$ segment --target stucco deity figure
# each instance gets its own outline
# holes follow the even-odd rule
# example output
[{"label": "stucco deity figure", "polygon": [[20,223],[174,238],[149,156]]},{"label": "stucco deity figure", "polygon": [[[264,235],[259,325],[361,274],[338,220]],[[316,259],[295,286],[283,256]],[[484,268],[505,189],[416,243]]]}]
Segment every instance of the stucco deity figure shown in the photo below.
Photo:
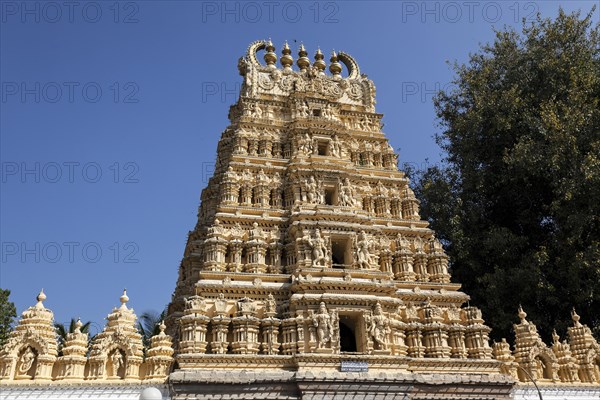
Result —
[{"label": "stucco deity figure", "polygon": [[305,191],[306,201],[309,203],[314,204],[319,202],[318,187],[317,183],[314,177],[315,176],[310,176],[306,182],[305,183]]},{"label": "stucco deity figure", "polygon": [[299,140],[298,138],[298,151],[299,153],[304,155],[311,154],[312,152],[312,140],[309,134],[305,133]]},{"label": "stucco deity figure", "polygon": [[319,229],[315,229],[314,237],[309,242],[312,249],[312,266],[326,266],[326,261],[327,253],[328,253],[325,239],[322,236]]},{"label": "stucco deity figure", "polygon": [[312,316],[313,325],[316,329],[317,339],[317,348],[325,348],[332,338],[333,330],[331,319],[331,317],[328,313],[326,308],[325,303],[321,302],[320,304],[318,313]]},{"label": "stucco deity figure", "polygon": [[216,312],[218,315],[222,315],[226,313],[227,305],[227,301],[225,298],[223,293],[219,293],[218,297],[215,301],[215,306]]},{"label": "stucco deity figure", "polygon": [[274,316],[276,313],[276,302],[273,295],[270,292],[265,303],[265,311],[268,316]]},{"label": "stucco deity figure", "polygon": [[389,335],[391,331],[389,318],[384,315],[382,311],[381,305],[377,303],[372,314],[368,314],[364,317],[368,327],[368,333],[371,337],[377,350],[387,350]]},{"label": "stucco deity figure", "polygon": [[300,110],[300,115],[305,117],[309,115],[309,108],[305,101],[301,101],[300,104],[299,108]]},{"label": "stucco deity figure", "polygon": [[342,150],[341,143],[338,138],[335,134],[330,142],[329,140],[329,154],[335,157],[342,157]]},{"label": "stucco deity figure", "polygon": [[33,364],[33,363],[35,359],[35,355],[31,348],[29,347],[28,347],[21,357],[21,362],[19,367],[18,370],[19,375],[25,375],[29,370]]},{"label": "stucco deity figure", "polygon": [[361,231],[358,237],[356,244],[357,261],[360,269],[366,269],[370,268],[371,262],[373,257],[370,252],[370,242],[366,235],[365,231]]},{"label": "stucco deity figure", "polygon": [[114,352],[114,353],[111,357],[112,368],[112,372],[114,377],[118,376],[118,372],[121,367],[123,364],[123,357],[120,351],[118,350]]},{"label": "stucco deity figure", "polygon": [[348,178],[345,178],[343,182],[338,180],[339,205],[344,206],[357,206],[356,192],[354,188],[350,182]]},{"label": "stucco deity figure", "polygon": [[191,296],[185,299],[185,308],[187,309],[200,310],[204,310],[205,306],[205,302],[203,298],[199,296]]},{"label": "stucco deity figure", "polygon": [[256,181],[258,185],[266,185],[269,183],[269,179],[267,175],[265,174],[263,169],[260,169],[260,170],[257,176]]}]

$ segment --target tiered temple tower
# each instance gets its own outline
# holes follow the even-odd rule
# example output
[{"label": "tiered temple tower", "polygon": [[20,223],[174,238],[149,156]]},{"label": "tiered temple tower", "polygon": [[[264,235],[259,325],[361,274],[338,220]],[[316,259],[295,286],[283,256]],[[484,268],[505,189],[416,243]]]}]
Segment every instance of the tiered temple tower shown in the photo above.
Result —
[{"label": "tiered temple tower", "polygon": [[[159,323],[159,333],[144,341],[136,328],[136,317],[125,291],[108,317],[104,330],[90,339],[79,320],[63,342],[57,341],[52,311],[43,304],[47,296],[41,291],[34,306],[28,308],[0,350],[0,399],[118,399],[162,398],[175,400],[254,399],[525,399],[538,398],[596,400],[600,398],[600,345],[573,309],[573,323],[562,342],[556,332],[551,346],[545,344],[524,310],[519,309],[513,350],[506,340],[489,345],[489,328],[484,323],[480,310],[465,304],[469,297],[450,281],[447,255],[419,214],[419,205],[381,129],[381,114],[375,113],[375,88],[347,53],[332,53],[328,74],[323,54],[318,49],[312,63],[301,45],[296,64],[286,43],[277,68],[277,55],[271,42],[254,42],[238,65],[244,80],[239,101],[230,109],[230,124],[219,141],[215,173],[204,190],[196,227],[189,236],[166,324]],[[262,50],[265,63],[257,59]]]},{"label": "tiered temple tower", "polygon": [[[419,204],[397,164],[397,157],[381,129],[381,115],[375,111],[375,87],[350,55],[340,51],[331,55],[328,75],[323,54],[318,49],[312,62],[301,45],[295,67],[290,48],[285,44],[279,61],[272,42],[259,41],[252,43],[237,65],[243,80],[240,97],[229,113],[230,124],[219,140],[215,173],[202,193],[197,225],[189,235],[169,313],[167,331],[175,337],[177,371],[170,376],[177,393],[202,392],[201,382],[221,384],[240,377],[231,369],[256,369],[256,380],[275,379],[299,385],[311,375],[342,392],[356,390],[346,384],[360,370],[364,381],[395,391],[422,390],[427,385],[468,388],[479,398],[504,398],[510,389],[511,377],[501,374],[502,363],[493,359],[486,326],[477,307],[461,308],[469,298],[450,279],[447,256],[426,222],[419,218]],[[388,378],[374,379],[376,373],[390,374]],[[262,50],[264,63],[258,61]]]}]

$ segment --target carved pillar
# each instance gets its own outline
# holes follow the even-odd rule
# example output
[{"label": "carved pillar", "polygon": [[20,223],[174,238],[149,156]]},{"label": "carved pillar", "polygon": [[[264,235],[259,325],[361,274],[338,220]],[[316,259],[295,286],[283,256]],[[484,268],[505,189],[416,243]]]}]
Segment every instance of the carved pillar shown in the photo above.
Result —
[{"label": "carved pillar", "polygon": [[406,356],[408,347],[405,342],[406,335],[405,332],[406,328],[406,324],[398,318],[394,318],[391,320],[392,336],[393,338],[392,351],[394,355],[402,356]]},{"label": "carved pillar", "polygon": [[447,330],[447,326],[442,322],[443,320],[442,312],[440,308],[428,302],[421,309],[423,316],[424,323],[422,328],[423,334],[423,344],[425,348],[425,357],[436,358],[446,358],[450,356],[450,348],[447,341],[448,337]]},{"label": "carved pillar", "polygon": [[381,249],[379,254],[380,260],[381,271],[384,272],[389,272],[387,273],[393,274],[392,267],[392,258],[393,260],[391,248],[390,250],[389,246]]},{"label": "carved pillar", "polygon": [[263,354],[275,355],[279,353],[280,344],[278,340],[279,327],[282,321],[272,316],[270,316],[261,320],[262,335],[262,339],[261,348]]},{"label": "carved pillar", "polygon": [[441,243],[437,239],[433,238],[429,245],[429,251],[427,265],[427,269],[430,276],[430,281],[434,282],[445,283],[450,282],[450,275],[448,272],[448,257],[443,250]]},{"label": "carved pillar", "polygon": [[429,275],[427,271],[427,255],[422,249],[418,247],[413,255],[413,262],[414,268],[416,275],[416,280],[421,282],[425,282],[429,281]]},{"label": "carved pillar", "polygon": [[218,314],[211,319],[211,329],[212,339],[210,343],[210,348],[212,353],[219,354],[223,354],[227,353],[229,345],[228,338],[229,326],[231,319],[223,314]]},{"label": "carved pillar", "polygon": [[465,342],[465,328],[462,324],[462,311],[458,307],[454,306],[446,310],[446,318],[448,325],[448,343],[451,349],[451,358],[458,358],[462,359],[467,358],[467,354]]},{"label": "carved pillar", "polygon": [[469,358],[484,359],[490,359],[492,351],[489,344],[489,333],[492,329],[483,324],[483,320],[481,317],[481,311],[475,307],[468,307],[464,309],[466,318],[465,341]]},{"label": "carved pillar", "polygon": [[393,217],[402,218],[402,211],[401,200],[396,198],[392,198],[390,201],[390,210],[391,214]]},{"label": "carved pillar", "polygon": [[252,156],[256,156],[258,153],[258,141],[253,139],[249,139],[248,152],[248,154]]},{"label": "carved pillar", "polygon": [[394,274],[395,278],[401,281],[415,281],[416,276],[413,270],[413,255],[411,251],[407,248],[404,247],[396,251],[394,259]]},{"label": "carved pillar", "polygon": [[282,267],[281,262],[283,246],[280,242],[271,242],[268,246],[270,253],[270,260],[267,261],[269,262],[268,271],[270,273],[282,273]]},{"label": "carved pillar", "polygon": [[422,343],[422,324],[418,322],[420,320],[417,309],[410,303],[405,310],[406,318],[408,322],[406,325],[406,334],[407,356],[415,358],[419,358],[424,356],[424,349]]},{"label": "carved pillar", "polygon": [[244,183],[241,188],[241,205],[246,206],[252,206],[252,188],[249,184],[245,183]]},{"label": "carved pillar", "polygon": [[229,263],[228,270],[234,272],[242,272],[242,259],[243,243],[240,238],[233,238],[229,243],[229,248],[230,258]]},{"label": "carved pillar", "polygon": [[282,349],[282,353],[286,355],[291,355],[296,354],[297,341],[296,334],[296,318],[287,318],[283,320],[281,326],[282,331],[283,341],[281,345]]},{"label": "carved pillar", "polygon": [[238,311],[237,316],[232,319],[233,331],[233,341],[231,345],[232,352],[238,354],[257,354],[259,350],[259,343],[258,338],[260,322],[261,322],[256,316],[256,305],[254,301],[246,297],[241,299],[237,303]]},{"label": "carved pillar", "polygon": [[199,296],[191,296],[185,299],[185,307],[184,314],[179,320],[180,329],[179,350],[179,354],[202,354],[206,352],[207,344],[207,327],[210,319],[206,314],[206,305],[204,299]]},{"label": "carved pillar", "polygon": [[243,155],[243,154],[247,154],[248,143],[247,138],[239,136],[236,136],[234,140],[234,151],[233,149],[234,154]]}]

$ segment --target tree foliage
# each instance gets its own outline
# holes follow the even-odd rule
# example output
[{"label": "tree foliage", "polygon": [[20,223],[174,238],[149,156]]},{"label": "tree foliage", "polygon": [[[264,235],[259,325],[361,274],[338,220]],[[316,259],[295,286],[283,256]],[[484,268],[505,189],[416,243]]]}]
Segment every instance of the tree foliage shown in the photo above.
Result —
[{"label": "tree foliage", "polygon": [[600,52],[599,27],[591,22],[595,9],[584,18],[580,13],[566,14],[561,9],[556,19],[541,19],[523,25],[521,33],[511,30],[497,31],[494,43],[482,46],[464,65],[455,64],[455,79],[452,89],[440,92],[434,102],[442,131],[435,138],[445,154],[444,164],[411,175],[415,191],[422,202],[422,212],[445,245],[450,258],[453,277],[482,309],[497,338],[510,336],[512,323],[516,322],[517,306],[521,304],[546,338],[556,329],[562,334],[571,323],[570,312],[574,306],[587,325],[600,329],[600,175]]},{"label": "tree foliage", "polygon": [[146,311],[140,315],[138,322],[138,331],[142,337],[143,343],[145,348],[144,351],[150,346],[151,341],[151,337],[156,335],[160,333],[160,329],[159,327],[161,323],[166,317],[166,309],[159,313],[152,310]]},{"label": "tree foliage", "polygon": [[10,294],[10,290],[0,288],[0,348],[7,339],[12,329],[12,325],[17,315],[15,305],[9,299]]}]

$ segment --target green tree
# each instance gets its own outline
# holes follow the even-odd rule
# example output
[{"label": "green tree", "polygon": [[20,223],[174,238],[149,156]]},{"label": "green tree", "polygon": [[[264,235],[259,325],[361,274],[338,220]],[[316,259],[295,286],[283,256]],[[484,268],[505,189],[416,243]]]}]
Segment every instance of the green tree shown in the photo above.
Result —
[{"label": "green tree", "polygon": [[465,64],[454,64],[455,76],[452,89],[440,92],[434,102],[441,129],[435,138],[445,154],[443,165],[411,173],[416,194],[421,200],[422,213],[444,244],[450,257],[453,277],[482,309],[495,338],[510,337],[518,305],[522,305],[547,340],[554,328],[562,334],[571,323],[570,312],[574,306],[586,324],[600,330],[600,171],[600,54],[599,25],[591,23],[595,8],[584,18],[580,13],[566,14],[561,9],[556,19],[537,18],[532,24],[523,23],[522,32],[511,30],[497,31],[494,43],[482,46]]},{"label": "green tree", "polygon": [[145,348],[144,351],[150,346],[150,341],[151,337],[156,335],[160,333],[160,329],[159,327],[161,323],[166,317],[166,309],[160,313],[153,311],[146,311],[140,315],[138,322],[138,331],[142,336],[143,343]]},{"label": "green tree", "polygon": [[7,339],[12,329],[13,322],[17,315],[15,305],[9,299],[10,294],[10,290],[0,288],[0,348]]}]

